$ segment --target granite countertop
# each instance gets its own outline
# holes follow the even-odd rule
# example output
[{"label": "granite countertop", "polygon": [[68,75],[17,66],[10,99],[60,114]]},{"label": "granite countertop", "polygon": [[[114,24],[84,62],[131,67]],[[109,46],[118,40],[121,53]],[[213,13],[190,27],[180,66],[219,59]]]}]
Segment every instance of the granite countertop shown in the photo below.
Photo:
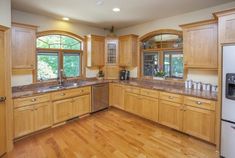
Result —
[{"label": "granite countertop", "polygon": [[[70,81],[71,84],[65,88],[55,89],[50,89],[51,86],[55,86],[58,84],[54,83],[50,83],[44,84],[43,83],[35,84],[24,86],[14,87],[12,88],[13,94],[13,99],[18,98],[32,96],[37,95],[54,92],[56,91],[70,89],[82,87],[86,86],[90,86],[103,83],[111,83],[111,82],[115,83],[119,83],[125,85],[138,87],[157,90],[178,94],[206,99],[217,101],[217,92],[202,91],[198,90],[189,89],[185,89],[183,83],[172,82],[168,81],[154,81],[136,80],[138,79],[126,81],[114,80],[98,80],[92,79],[94,80],[87,80],[79,81],[77,80],[72,82]],[[75,84],[73,86],[73,83],[77,83]]]}]

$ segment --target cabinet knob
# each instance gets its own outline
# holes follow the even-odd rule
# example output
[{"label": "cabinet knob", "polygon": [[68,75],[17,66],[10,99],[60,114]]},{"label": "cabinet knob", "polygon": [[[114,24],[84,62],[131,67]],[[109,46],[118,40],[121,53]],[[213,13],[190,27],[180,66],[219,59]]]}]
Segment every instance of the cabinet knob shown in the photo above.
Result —
[{"label": "cabinet knob", "polygon": [[174,99],[174,97],[172,96],[167,97],[170,99]]},{"label": "cabinet knob", "polygon": [[64,96],[65,96],[65,93],[62,93],[59,95]]},{"label": "cabinet knob", "polygon": [[34,98],[30,100],[32,101],[30,102],[34,102],[38,99]]},{"label": "cabinet knob", "polygon": [[197,101],[196,104],[201,105],[202,103],[203,102]]}]

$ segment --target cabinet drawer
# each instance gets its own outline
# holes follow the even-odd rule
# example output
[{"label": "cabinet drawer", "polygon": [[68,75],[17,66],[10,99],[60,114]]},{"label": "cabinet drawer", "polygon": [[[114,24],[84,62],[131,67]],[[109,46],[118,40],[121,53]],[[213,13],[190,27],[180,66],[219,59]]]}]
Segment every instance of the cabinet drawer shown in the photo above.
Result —
[{"label": "cabinet drawer", "polygon": [[52,100],[59,100],[72,97],[86,94],[90,93],[91,89],[90,91],[90,87],[83,87],[81,88],[73,89],[69,90],[65,90],[52,93]]},{"label": "cabinet drawer", "polygon": [[183,96],[181,95],[169,93],[164,92],[160,92],[160,99],[169,101],[177,103],[183,103]]},{"label": "cabinet drawer", "polygon": [[155,90],[143,89],[141,89],[141,95],[150,97],[155,98],[159,98],[159,92]]},{"label": "cabinet drawer", "polygon": [[213,101],[199,98],[191,97],[185,97],[184,100],[184,104],[187,105],[200,108],[203,109],[211,110],[214,111],[215,109],[215,102]]},{"label": "cabinet drawer", "polygon": [[140,88],[133,87],[129,86],[127,86],[125,90],[127,92],[133,93],[136,94],[140,94]]},{"label": "cabinet drawer", "polygon": [[44,102],[50,101],[50,94],[44,94],[46,95],[42,95],[30,97],[24,98],[14,99],[14,106],[15,108],[19,107],[28,106],[26,105],[36,104]]}]

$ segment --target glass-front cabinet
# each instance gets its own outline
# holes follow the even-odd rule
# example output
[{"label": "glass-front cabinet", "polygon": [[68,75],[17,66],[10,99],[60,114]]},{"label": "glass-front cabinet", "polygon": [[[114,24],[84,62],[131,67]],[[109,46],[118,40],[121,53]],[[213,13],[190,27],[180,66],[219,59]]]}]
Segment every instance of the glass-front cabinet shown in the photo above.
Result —
[{"label": "glass-front cabinet", "polygon": [[141,67],[142,65],[142,77],[158,77],[175,78],[182,79],[184,75],[183,60],[183,40],[182,33],[181,31],[171,30],[159,30],[152,33],[146,34],[148,35],[143,36],[143,39],[141,39],[141,46],[142,62]]}]

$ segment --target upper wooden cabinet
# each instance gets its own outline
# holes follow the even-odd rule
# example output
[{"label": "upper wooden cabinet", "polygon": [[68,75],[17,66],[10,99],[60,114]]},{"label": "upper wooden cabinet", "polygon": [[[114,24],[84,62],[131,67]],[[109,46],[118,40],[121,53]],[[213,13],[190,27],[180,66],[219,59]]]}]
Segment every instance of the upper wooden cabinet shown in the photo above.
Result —
[{"label": "upper wooden cabinet", "polygon": [[235,9],[231,9],[233,10],[230,10],[214,13],[214,16],[218,18],[219,30],[219,42],[222,43],[228,44],[231,43],[235,43]]},{"label": "upper wooden cabinet", "polygon": [[137,65],[137,52],[138,36],[136,35],[126,35],[124,36],[120,36],[119,39],[119,64],[120,66],[129,67],[133,67]]},{"label": "upper wooden cabinet", "polygon": [[35,67],[35,58],[36,46],[35,48],[36,40],[36,26],[31,26],[20,24],[13,23],[12,28],[12,68],[15,69],[34,69]]},{"label": "upper wooden cabinet", "polygon": [[183,25],[180,26],[183,28],[183,39],[184,47],[183,45],[184,61],[184,67],[186,68],[190,68],[211,69],[217,69],[218,65],[218,59],[217,46],[218,42],[217,33],[217,21],[215,20],[210,20],[206,21],[195,23]]},{"label": "upper wooden cabinet", "polygon": [[105,37],[101,36],[92,35],[88,35],[87,38],[87,66],[89,67],[102,66],[106,65],[104,63],[105,47]]}]

